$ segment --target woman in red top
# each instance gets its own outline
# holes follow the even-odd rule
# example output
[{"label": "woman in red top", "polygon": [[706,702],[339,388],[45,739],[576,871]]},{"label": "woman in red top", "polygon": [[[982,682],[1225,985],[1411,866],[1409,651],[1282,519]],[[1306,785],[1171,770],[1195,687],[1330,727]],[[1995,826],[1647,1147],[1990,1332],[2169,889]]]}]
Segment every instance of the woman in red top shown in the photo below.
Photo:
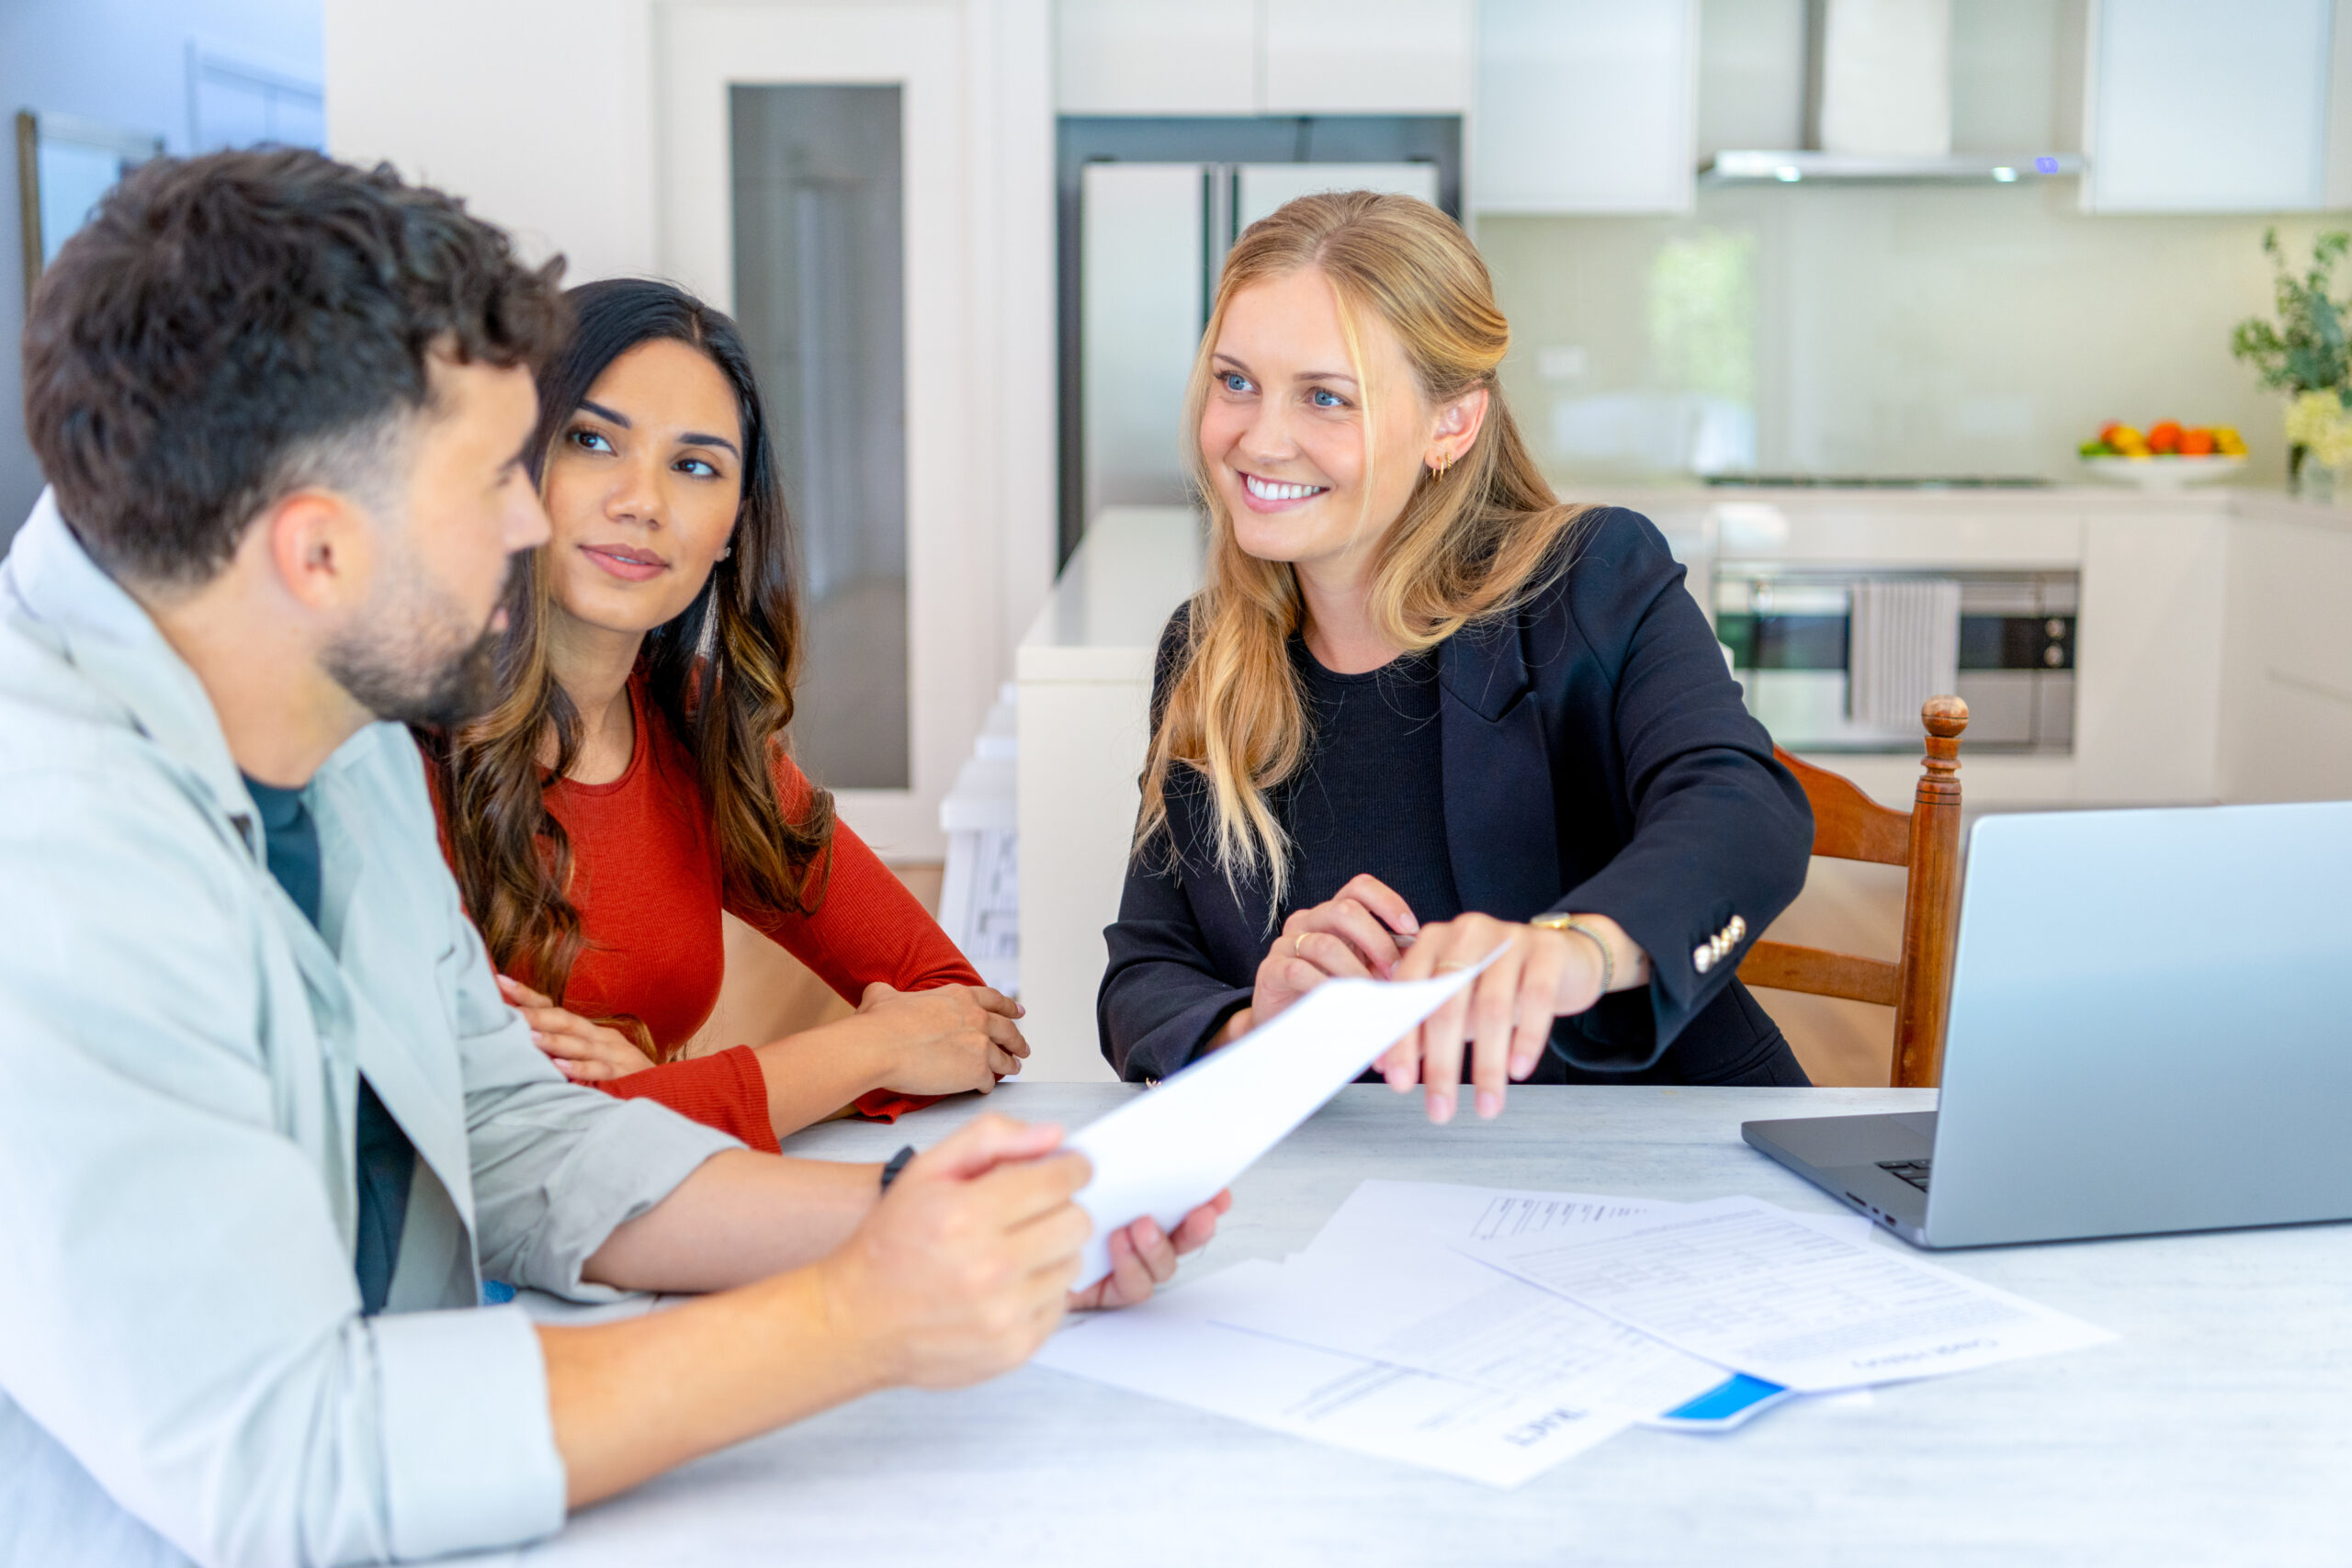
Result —
[{"label": "woman in red top", "polygon": [[[541,425],[533,446],[553,536],[522,572],[498,657],[504,696],[494,713],[431,748],[446,851],[509,993],[566,1075],[623,1096],[649,1096],[761,1147],[852,1102],[885,1117],[925,1096],[989,1089],[1026,1055],[1014,1003],[986,987],[934,922],[785,755],[799,628],[787,518],[750,368],[731,323],[666,284],[623,279],[572,290],[579,325],[571,344],[540,376]],[[849,1019],[778,1041],[682,1061],[673,1055],[711,1013],[722,979],[721,909],[733,912],[797,955],[859,1010]]]},{"label": "woman in red top", "polygon": [[[986,987],[933,920],[785,755],[800,630],[788,521],[754,378],[734,323],[669,284],[611,279],[571,290],[578,321],[571,343],[538,376],[541,423],[529,448],[552,531],[514,585],[505,633],[484,649],[498,664],[500,705],[454,736],[424,738],[447,854],[510,998],[566,1075],[624,1097],[650,1097],[771,1152],[782,1135],[851,1103],[885,1117],[933,1095],[989,1089],[1027,1055],[1014,1003]],[[673,1054],[710,1014],[721,984],[720,911],[733,911],[792,952],[859,1009],[853,1017],[779,1041],[680,1061]],[[1080,1308],[1142,1300],[1212,1234],[1230,1198],[1221,1193],[1167,1235],[1145,1217],[1109,1237],[1114,1273],[1071,1300]]]}]

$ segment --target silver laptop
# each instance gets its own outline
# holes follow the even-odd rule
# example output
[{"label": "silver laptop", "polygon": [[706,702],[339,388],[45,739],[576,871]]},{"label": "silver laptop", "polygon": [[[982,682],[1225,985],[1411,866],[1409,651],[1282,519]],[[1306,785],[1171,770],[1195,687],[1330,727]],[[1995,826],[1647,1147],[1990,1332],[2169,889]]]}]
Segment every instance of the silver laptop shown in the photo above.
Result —
[{"label": "silver laptop", "polygon": [[1747,1141],[1916,1245],[1952,1247],[2346,1219],[2352,1215],[2352,802],[2004,815],[1978,821],[1970,841],[1939,1109],[1932,1111],[1745,1122]]}]

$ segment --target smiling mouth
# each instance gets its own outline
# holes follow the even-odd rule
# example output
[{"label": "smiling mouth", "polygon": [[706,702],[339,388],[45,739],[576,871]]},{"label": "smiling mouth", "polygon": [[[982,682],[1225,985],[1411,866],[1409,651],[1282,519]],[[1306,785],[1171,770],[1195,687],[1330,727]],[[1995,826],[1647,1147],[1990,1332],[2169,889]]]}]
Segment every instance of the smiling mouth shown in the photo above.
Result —
[{"label": "smiling mouth", "polygon": [[664,558],[650,551],[624,546],[581,546],[581,550],[610,575],[630,581],[647,581],[665,570],[668,564]]},{"label": "smiling mouth", "polygon": [[1252,474],[1242,473],[1240,477],[1249,494],[1255,500],[1270,502],[1283,502],[1303,501],[1323,493],[1329,487],[1268,480]]}]

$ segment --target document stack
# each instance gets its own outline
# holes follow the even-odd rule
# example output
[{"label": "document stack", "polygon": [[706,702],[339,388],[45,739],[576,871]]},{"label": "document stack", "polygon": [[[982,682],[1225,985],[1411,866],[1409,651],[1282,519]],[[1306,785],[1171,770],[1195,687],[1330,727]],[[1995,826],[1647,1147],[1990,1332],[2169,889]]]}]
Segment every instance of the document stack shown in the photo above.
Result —
[{"label": "document stack", "polygon": [[1913,1257],[1875,1237],[1860,1216],[1797,1214],[1748,1196],[1693,1203],[1378,1180],[1362,1184],[1306,1249],[1281,1263],[1249,1261],[1164,1293],[1141,1308],[1074,1320],[1039,1355],[1041,1365],[1336,1446],[1510,1488],[1634,1425],[1724,1431],[1786,1401],[1963,1371],[2109,1341],[2109,1333]]}]

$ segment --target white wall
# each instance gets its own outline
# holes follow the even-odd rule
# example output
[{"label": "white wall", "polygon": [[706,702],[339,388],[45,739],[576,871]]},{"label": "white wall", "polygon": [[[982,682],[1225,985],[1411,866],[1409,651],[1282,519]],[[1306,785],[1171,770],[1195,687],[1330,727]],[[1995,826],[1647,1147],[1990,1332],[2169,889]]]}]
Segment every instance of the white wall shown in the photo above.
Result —
[{"label": "white wall", "polygon": [[[0,109],[12,118],[18,108],[68,114],[159,134],[174,154],[190,151],[187,51],[190,42],[312,81],[322,74],[320,0],[0,0]],[[10,123],[7,152],[0,161],[0,546],[4,546],[28,513],[42,482],[23,429],[19,348],[25,293],[17,226],[18,178]]]},{"label": "white wall", "polygon": [[464,196],[471,210],[511,230],[536,258],[560,251],[570,260],[567,281],[652,272],[656,265],[653,80],[649,0],[564,0],[559,6],[521,0],[324,0],[329,147],[336,156],[363,164],[388,159],[408,176]]},{"label": "white wall", "polygon": [[[662,48],[675,30],[656,28],[653,0],[324,0],[329,148],[340,158],[390,161],[405,174],[465,197],[471,210],[514,231],[529,255],[565,254],[568,281],[664,271],[679,237],[665,234]],[[949,219],[968,235],[963,354],[971,365],[960,509],[993,572],[962,588],[982,601],[971,699],[954,746],[960,759],[999,682],[1012,677],[1012,647],[1050,587],[1055,564],[1054,256],[1052,62],[1049,0],[962,0],[966,115],[959,210]],[[728,18],[805,6],[812,19],[842,7],[804,0],[739,6],[684,0],[665,8],[680,18],[699,10],[722,32]],[[937,859],[944,844],[933,824],[907,825],[891,812],[884,852],[906,860]],[[843,813],[865,832],[854,802]]]}]

